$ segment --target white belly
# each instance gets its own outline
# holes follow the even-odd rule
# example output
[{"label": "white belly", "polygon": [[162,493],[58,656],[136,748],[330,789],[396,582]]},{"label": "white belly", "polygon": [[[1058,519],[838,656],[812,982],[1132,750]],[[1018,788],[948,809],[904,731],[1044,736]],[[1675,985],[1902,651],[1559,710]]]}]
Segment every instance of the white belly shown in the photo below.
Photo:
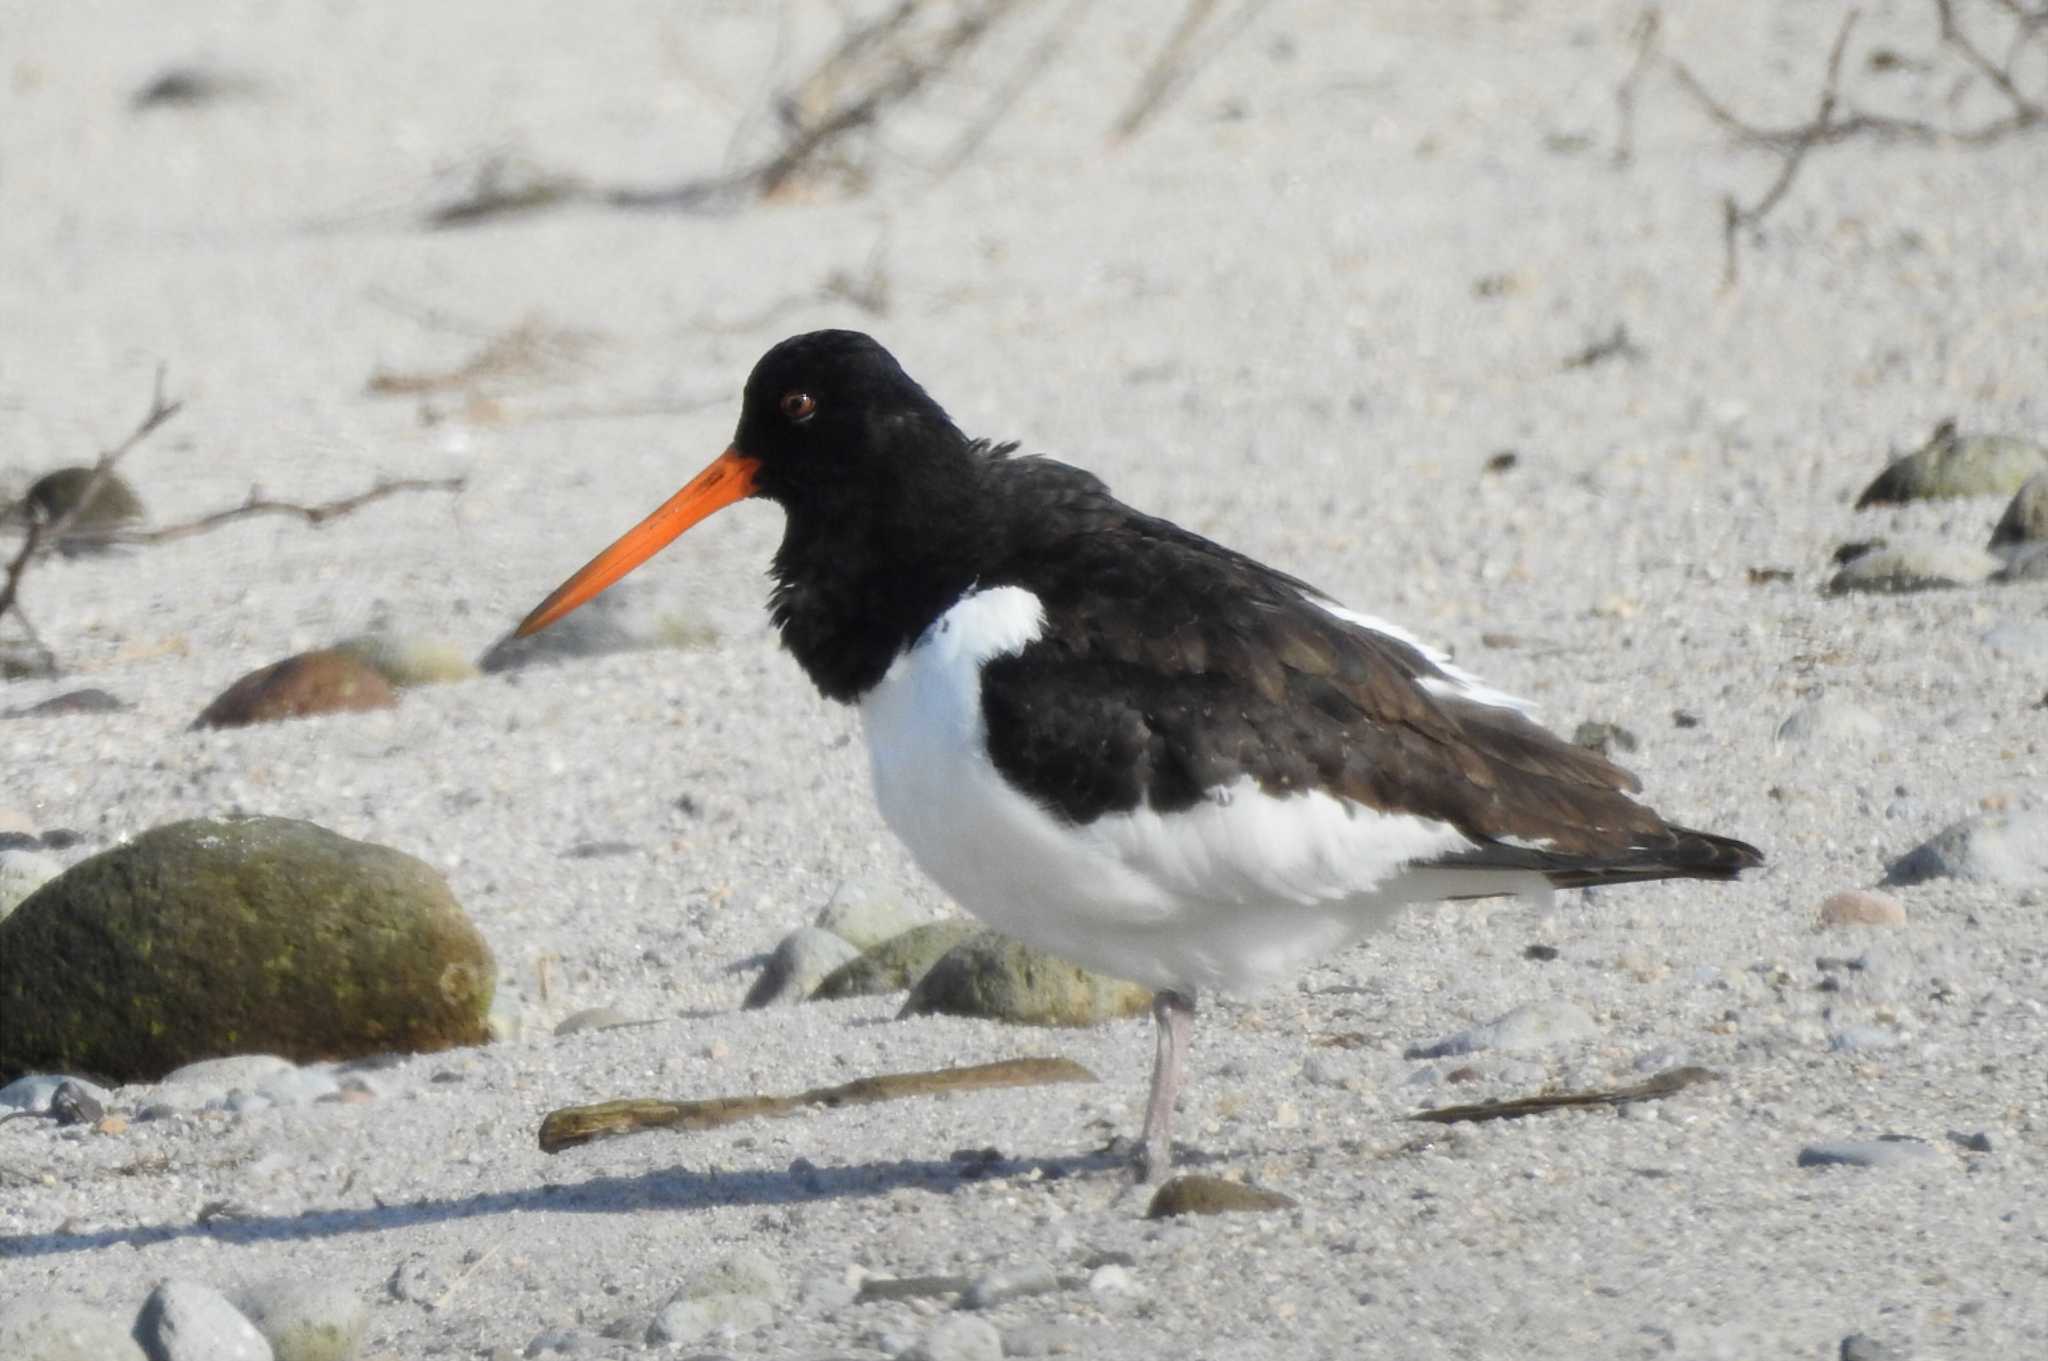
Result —
[{"label": "white belly", "polygon": [[1407,864],[1471,844],[1449,824],[1373,810],[1321,793],[1272,798],[1247,779],[1191,809],[1164,815],[1145,808],[1069,825],[1004,782],[988,757],[979,675],[986,660],[1023,649],[1044,627],[1040,602],[1022,587],[1000,587],[966,596],[894,664],[861,704],[877,799],[885,819],[931,878],[966,910],[1004,932],[1086,966],[1157,987],[1244,989],[1281,977],[1387,923],[1401,906],[1446,895],[1435,872],[1403,872]]}]

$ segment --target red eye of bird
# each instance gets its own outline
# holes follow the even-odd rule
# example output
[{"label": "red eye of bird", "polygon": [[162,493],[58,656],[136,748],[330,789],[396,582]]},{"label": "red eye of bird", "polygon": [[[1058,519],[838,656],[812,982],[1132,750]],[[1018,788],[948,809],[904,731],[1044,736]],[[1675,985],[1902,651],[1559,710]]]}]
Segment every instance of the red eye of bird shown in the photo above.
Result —
[{"label": "red eye of bird", "polygon": [[783,396],[780,401],[780,408],[785,417],[794,423],[802,423],[808,421],[815,413],[817,406],[814,398],[805,391],[791,391]]}]

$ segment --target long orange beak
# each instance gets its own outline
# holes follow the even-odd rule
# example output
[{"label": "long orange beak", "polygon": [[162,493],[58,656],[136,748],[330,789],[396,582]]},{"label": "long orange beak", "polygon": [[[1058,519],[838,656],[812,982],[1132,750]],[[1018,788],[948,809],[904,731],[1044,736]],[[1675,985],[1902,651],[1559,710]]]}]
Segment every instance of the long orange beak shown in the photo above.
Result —
[{"label": "long orange beak", "polygon": [[753,493],[760,463],[731,446],[651,515],[610,545],[549,595],[517,628],[514,636],[525,637],[537,632],[603,592],[703,518]]}]

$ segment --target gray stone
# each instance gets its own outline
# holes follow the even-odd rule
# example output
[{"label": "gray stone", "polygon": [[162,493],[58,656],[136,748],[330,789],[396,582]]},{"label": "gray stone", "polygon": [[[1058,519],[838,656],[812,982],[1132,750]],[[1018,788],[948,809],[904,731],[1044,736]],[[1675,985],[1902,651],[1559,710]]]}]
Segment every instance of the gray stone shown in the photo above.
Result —
[{"label": "gray stone", "polygon": [[18,905],[38,889],[62,873],[64,866],[62,862],[44,852],[23,848],[0,849],[0,920],[4,920]]},{"label": "gray stone", "polygon": [[1078,1027],[1150,1013],[1153,991],[1141,985],[1099,974],[995,932],[980,932],[946,952],[914,986],[899,1014],[903,1017],[937,1014],[986,1018],[1028,1025]]},{"label": "gray stone", "polygon": [[984,1274],[973,1281],[963,1295],[961,1303],[964,1308],[981,1310],[991,1308],[1009,1299],[1053,1292],[1060,1288],[1057,1275],[1051,1265],[1043,1262],[1031,1262],[1004,1267]]},{"label": "gray stone", "polygon": [[1881,1051],[1898,1047],[1903,1041],[1898,1032],[1888,1027],[1870,1024],[1852,1024],[1837,1029],[1830,1037],[1830,1049],[1847,1053]]},{"label": "gray stone", "polygon": [[77,1085],[91,1099],[104,1107],[112,1101],[111,1093],[106,1089],[84,1079],[60,1074],[29,1074],[0,1088],[0,1110],[23,1111],[40,1114],[48,1112],[58,1089],[68,1082]]},{"label": "gray stone", "polygon": [[655,1346],[674,1346],[748,1333],[772,1325],[776,1315],[775,1306],[766,1300],[742,1295],[712,1294],[697,1297],[672,1299],[657,1312],[646,1333],[647,1344]]},{"label": "gray stone", "polygon": [[664,601],[656,592],[641,582],[621,582],[535,635],[521,639],[508,634],[492,645],[477,661],[484,673],[494,674],[531,665],[613,654],[667,648],[700,648],[716,645],[719,631],[707,618]]},{"label": "gray stone", "polygon": [[145,1361],[144,1351],[132,1335],[132,1320],[49,1294],[0,1294],[0,1357],[10,1361]]},{"label": "gray stone", "polygon": [[2001,560],[1984,550],[1946,542],[1923,542],[1889,546],[1855,558],[1837,572],[1827,588],[1834,593],[1872,593],[1891,594],[1963,587],[1985,582],[2003,566]]},{"label": "gray stone", "polygon": [[134,1333],[152,1361],[273,1361],[271,1345],[253,1323],[236,1309],[217,1289],[195,1281],[171,1279],[156,1287],[143,1306]]},{"label": "gray stone", "polygon": [[2017,490],[1991,535],[1989,546],[1994,551],[2014,549],[2022,545],[2048,541],[2048,470],[2031,477]]},{"label": "gray stone", "polygon": [[1001,1361],[1003,1354],[1002,1336],[993,1325],[975,1315],[956,1315],[940,1323],[927,1334],[918,1348],[907,1354],[921,1361]]},{"label": "gray stone", "polygon": [[860,956],[827,976],[813,992],[811,1000],[838,1000],[907,990],[952,948],[982,930],[971,922],[954,919],[931,922],[911,929],[869,949]]},{"label": "gray stone", "polygon": [[1571,1002],[1555,999],[1520,1006],[1489,1022],[1448,1037],[1431,1045],[1411,1047],[1404,1056],[1410,1060],[1448,1057],[1489,1050],[1524,1051],[1578,1042],[1598,1035],[1598,1027],[1589,1014]]},{"label": "gray stone", "polygon": [[1857,508],[1919,500],[1982,496],[2013,496],[2032,477],[2048,470],[2048,449],[2023,439],[1997,435],[1963,435],[1951,420],[1940,423],[1920,449],[1894,461],[1858,496]]},{"label": "gray stone", "polygon": [[1840,1166],[1867,1168],[1897,1168],[1930,1166],[1940,1154],[1933,1145],[1911,1138],[1881,1138],[1873,1140],[1830,1141],[1807,1145],[1798,1153],[1797,1166],[1805,1168]]},{"label": "gray stone", "polygon": [[1775,740],[1782,745],[1794,745],[1864,741],[1882,736],[1886,726],[1876,714],[1852,701],[1835,695],[1824,694],[1794,710],[1776,729]]},{"label": "gray stone", "polygon": [[369,1309],[359,1290],[341,1280],[278,1277],[254,1283],[231,1296],[237,1306],[269,1342],[277,1361],[354,1361],[369,1323]]},{"label": "gray stone", "polygon": [[1956,822],[1890,865],[1882,881],[1886,886],[1909,886],[1943,878],[2024,888],[2048,884],[2048,810],[2026,809],[1981,814]]},{"label": "gray stone", "polygon": [[930,921],[929,915],[897,898],[877,896],[861,880],[848,880],[841,883],[815,920],[815,925],[834,934],[864,952]]},{"label": "gray stone", "polygon": [[80,1068],[124,1081],[153,1081],[193,1060],[254,1050],[302,1060],[433,1050],[482,1042],[497,969],[487,946],[435,867],[394,849],[351,840],[308,822],[270,817],[227,817],[171,823],[81,862],[37,891],[0,924],[0,1070],[29,1071]]},{"label": "gray stone", "polygon": [[1840,1342],[1838,1355],[1840,1361],[1904,1361],[1903,1354],[1895,1348],[1861,1333],[1845,1335]]},{"label": "gray stone", "polygon": [[803,926],[788,934],[778,945],[743,1001],[743,1009],[802,1003],[830,973],[860,956],[857,947],[833,932],[816,926]]}]

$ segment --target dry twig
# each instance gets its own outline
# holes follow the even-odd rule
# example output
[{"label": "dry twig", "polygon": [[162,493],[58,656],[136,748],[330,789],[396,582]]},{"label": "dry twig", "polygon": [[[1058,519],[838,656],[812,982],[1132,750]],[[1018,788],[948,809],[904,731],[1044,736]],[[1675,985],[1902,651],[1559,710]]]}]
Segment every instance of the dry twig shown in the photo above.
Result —
[{"label": "dry twig", "polygon": [[1216,0],[1190,0],[1180,20],[1140,80],[1136,92],[1112,128],[1112,138],[1121,141],[1133,138],[1167,100],[1186,84],[1260,13],[1267,0],[1246,0],[1217,27],[1206,43],[1197,44],[1196,37],[1214,15]]},{"label": "dry twig", "polygon": [[259,488],[253,488],[243,502],[190,521],[154,529],[117,529],[73,537],[78,541],[94,544],[140,545],[164,543],[208,532],[232,522],[261,515],[295,516],[316,527],[396,494],[427,491],[462,492],[467,482],[463,476],[436,479],[383,479],[364,491],[334,500],[310,505],[279,501],[264,496]]},{"label": "dry twig", "polygon": [[1630,30],[1635,46],[1635,59],[1628,73],[1616,89],[1615,96],[1618,112],[1618,129],[1613,164],[1623,167],[1632,161],[1634,148],[1636,101],[1638,88],[1654,67],[1661,34],[1661,11],[1656,3],[1644,5]]}]

